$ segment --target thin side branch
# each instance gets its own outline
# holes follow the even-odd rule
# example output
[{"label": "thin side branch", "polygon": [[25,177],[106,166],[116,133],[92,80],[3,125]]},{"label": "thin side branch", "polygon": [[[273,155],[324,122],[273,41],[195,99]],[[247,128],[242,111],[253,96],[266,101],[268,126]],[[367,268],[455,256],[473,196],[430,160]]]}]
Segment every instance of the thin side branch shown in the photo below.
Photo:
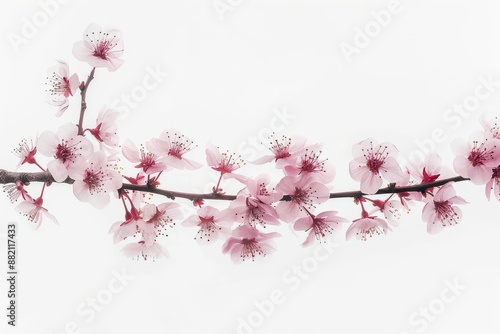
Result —
[{"label": "thin side branch", "polygon": [[[205,199],[210,200],[232,200],[236,199],[236,195],[230,195],[215,193],[207,193],[201,194],[181,192],[162,189],[157,188],[146,185],[137,185],[124,183],[120,190],[133,190],[137,191],[157,194],[165,196],[173,200],[177,198],[183,198],[191,200]],[[468,181],[471,179],[458,176],[440,180],[434,182],[398,187],[391,183],[388,187],[379,189],[375,195],[404,193],[417,192],[424,192],[430,188],[441,186],[449,182],[457,182]],[[25,184],[31,182],[55,182],[53,178],[48,171],[35,173],[12,172],[0,169],[0,184],[14,183],[20,181]],[[349,191],[347,192],[336,192],[330,194],[330,198],[359,198],[366,195],[360,191]],[[68,177],[63,183],[71,184],[75,181]],[[287,201],[291,200],[290,195],[286,195],[280,200]]]},{"label": "thin side branch", "polygon": [[84,115],[87,108],[86,97],[87,90],[90,84],[94,77],[95,69],[96,68],[93,68],[90,73],[86,82],[80,87],[81,91],[81,107],[78,125],[78,135],[83,135],[83,125]]}]

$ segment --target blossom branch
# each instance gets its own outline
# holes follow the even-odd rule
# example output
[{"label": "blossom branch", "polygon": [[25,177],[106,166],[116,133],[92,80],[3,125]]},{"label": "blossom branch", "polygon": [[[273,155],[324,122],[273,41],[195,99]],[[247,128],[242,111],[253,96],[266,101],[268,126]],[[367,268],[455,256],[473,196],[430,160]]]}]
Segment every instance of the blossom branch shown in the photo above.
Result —
[{"label": "blossom branch", "polygon": [[87,108],[86,97],[87,90],[90,84],[94,77],[95,70],[95,66],[90,73],[86,82],[80,86],[81,92],[81,107],[78,125],[78,135],[83,135],[83,121],[85,112]]},{"label": "blossom branch", "polygon": [[[191,200],[207,199],[208,200],[227,200],[231,201],[236,199],[236,195],[227,195],[214,192],[210,193],[188,193],[156,188],[149,185],[139,185],[124,183],[119,190],[131,190],[156,194],[165,196],[170,199],[183,198]],[[410,192],[423,192],[429,188],[438,187],[451,182],[457,182],[468,181],[471,179],[458,176],[448,178],[431,182],[400,187],[396,187],[395,184],[391,184],[387,187],[379,189],[374,195],[391,194]],[[36,173],[12,172],[0,169],[0,184],[15,183],[17,180],[23,183],[34,182],[55,182],[49,171]],[[329,198],[359,198],[367,194],[360,191],[348,191],[346,192],[338,192],[330,193]],[[281,198],[281,201],[290,201],[291,197],[286,195]],[[75,181],[68,177],[63,183],[71,184]]]}]

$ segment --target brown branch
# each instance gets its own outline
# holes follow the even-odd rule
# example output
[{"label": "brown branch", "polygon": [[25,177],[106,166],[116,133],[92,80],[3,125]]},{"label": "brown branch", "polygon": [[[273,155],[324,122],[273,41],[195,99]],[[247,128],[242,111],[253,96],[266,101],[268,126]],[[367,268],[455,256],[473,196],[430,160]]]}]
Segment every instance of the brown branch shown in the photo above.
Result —
[{"label": "brown branch", "polygon": [[[199,194],[174,191],[156,188],[148,185],[138,185],[123,183],[121,190],[133,190],[137,191],[157,194],[165,196],[173,200],[177,198],[183,198],[191,200],[203,199],[214,200],[232,200],[236,199],[236,195],[230,195],[214,193],[209,193]],[[387,187],[379,189],[374,195],[391,194],[411,192],[423,192],[430,188],[441,186],[449,182],[457,182],[468,181],[471,179],[458,176],[448,178],[428,183],[397,187],[393,183]],[[55,182],[48,171],[35,173],[11,172],[0,169],[0,184],[14,183],[19,180],[23,183],[34,182]],[[336,192],[330,194],[330,198],[359,198],[366,195],[360,191],[349,191],[347,192]],[[63,183],[71,184],[75,181],[68,177]],[[287,201],[291,200],[290,195],[286,195],[280,200]]]},{"label": "brown branch", "polygon": [[83,83],[80,87],[81,91],[81,107],[78,126],[78,135],[83,135],[83,121],[85,112],[87,108],[86,97],[87,90],[89,86],[91,81],[93,80],[95,71],[95,68],[93,68],[88,77],[88,78],[84,85]]}]

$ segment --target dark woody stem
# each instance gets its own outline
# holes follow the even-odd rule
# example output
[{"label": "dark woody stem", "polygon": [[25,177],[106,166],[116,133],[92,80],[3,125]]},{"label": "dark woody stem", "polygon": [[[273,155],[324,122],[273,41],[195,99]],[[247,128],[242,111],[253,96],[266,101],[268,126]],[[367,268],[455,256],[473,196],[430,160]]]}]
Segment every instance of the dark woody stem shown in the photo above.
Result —
[{"label": "dark woody stem", "polygon": [[82,135],[84,134],[83,125],[84,115],[87,108],[86,97],[87,90],[89,86],[91,81],[93,80],[95,71],[95,68],[93,68],[90,73],[86,82],[80,86],[81,93],[81,106],[79,119],[78,126],[78,135]]},{"label": "dark woody stem", "polygon": [[[177,198],[183,198],[191,200],[205,199],[212,200],[232,200],[236,199],[236,195],[227,195],[214,192],[201,194],[181,192],[161,189],[147,185],[137,185],[124,183],[119,190],[131,190],[162,195],[174,200]],[[387,187],[379,189],[374,195],[391,194],[414,192],[418,192],[422,193],[431,188],[441,186],[450,182],[457,182],[468,181],[471,179],[458,176],[453,177],[422,184],[418,184],[399,187],[392,183]],[[0,169],[0,184],[14,183],[19,180],[24,184],[31,182],[55,182],[53,178],[48,171],[34,173],[16,172],[12,172]],[[340,192],[330,193],[329,198],[360,198],[368,195],[358,191],[349,191],[347,192]],[[286,195],[281,198],[281,201],[290,201],[291,197]],[[68,177],[63,183],[71,184],[75,181]]]}]

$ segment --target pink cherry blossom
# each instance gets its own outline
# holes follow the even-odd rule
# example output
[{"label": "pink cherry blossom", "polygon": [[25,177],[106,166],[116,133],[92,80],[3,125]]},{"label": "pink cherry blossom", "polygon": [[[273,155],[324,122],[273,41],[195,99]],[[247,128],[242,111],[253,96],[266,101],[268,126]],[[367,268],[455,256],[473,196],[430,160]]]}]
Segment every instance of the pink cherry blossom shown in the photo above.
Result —
[{"label": "pink cherry blossom", "polygon": [[241,182],[246,182],[244,181],[248,178],[239,174],[234,173],[234,171],[240,168],[244,163],[240,156],[237,155],[228,151],[221,153],[218,147],[209,142],[206,147],[206,157],[207,163],[212,169],[217,171],[221,173],[224,178],[234,178]]},{"label": "pink cherry blossom", "polygon": [[144,224],[144,222],[138,211],[134,208],[132,208],[131,212],[128,213],[125,221],[119,221],[114,223],[110,228],[109,233],[113,233],[113,240],[115,244],[127,238],[135,236],[139,230],[139,226]]},{"label": "pink cherry blossom", "polygon": [[118,111],[113,109],[103,108],[100,112],[96,121],[97,127],[95,128],[87,130],[98,140],[98,142],[112,148],[117,146],[119,142],[119,138],[117,135],[117,131],[116,120],[119,115]]},{"label": "pink cherry blossom", "polygon": [[69,171],[69,176],[75,181],[73,184],[73,194],[81,201],[88,202],[96,208],[100,209],[104,207],[109,203],[110,199],[109,193],[117,191],[122,185],[122,178],[120,174],[109,166],[106,155],[102,151],[94,152],[92,157],[87,161],[83,162]]},{"label": "pink cherry blossom", "polygon": [[384,218],[393,226],[398,226],[402,211],[405,211],[405,208],[401,199],[397,200],[398,199],[389,199],[394,195],[392,195],[385,200],[372,200],[367,198],[365,199],[369,201],[378,209],[374,211],[379,211],[384,214]]},{"label": "pink cherry blossom", "polygon": [[486,196],[489,201],[490,199],[491,191],[493,190],[495,196],[499,201],[500,199],[500,165],[492,169],[492,175],[490,181],[486,184],[485,191]]},{"label": "pink cherry blossom", "polygon": [[309,232],[308,236],[302,244],[302,246],[306,247],[312,245],[315,239],[323,242],[328,233],[330,235],[335,231],[341,229],[343,223],[348,221],[347,219],[337,216],[337,211],[327,211],[321,213],[317,215],[308,215],[305,217],[298,219],[293,225],[294,230],[300,231],[304,231]]},{"label": "pink cherry blossom", "polygon": [[35,144],[34,146],[32,139],[28,145],[27,139],[23,139],[16,149],[15,147],[15,149],[11,152],[15,155],[20,159],[19,162],[16,167],[17,168],[26,163],[30,164],[34,164],[39,166],[36,160],[35,156],[37,152],[37,149]]},{"label": "pink cherry blossom", "polygon": [[178,209],[180,205],[176,203],[163,203],[158,206],[153,204],[146,204],[143,208],[143,219],[138,224],[139,229],[147,246],[151,245],[159,235],[166,235],[166,229],[170,227],[171,228],[175,225],[175,221],[181,218],[183,213]]},{"label": "pink cherry blossom", "polygon": [[500,140],[486,136],[482,133],[477,132],[470,136],[468,143],[461,140],[457,140],[453,142],[452,148],[456,156],[453,163],[454,168],[457,173],[463,177],[470,178],[472,183],[479,185],[483,185],[490,181],[492,174],[492,170],[500,164]]},{"label": "pink cherry blossom", "polygon": [[200,227],[195,237],[195,239],[200,243],[214,243],[216,240],[224,238],[224,236],[230,234],[230,228],[233,222],[228,218],[226,214],[211,206],[205,206],[197,210],[197,215],[192,215],[182,222],[182,225],[188,227],[195,226]]},{"label": "pink cherry blossom", "polygon": [[20,197],[21,197],[26,201],[31,202],[35,200],[28,194],[27,190],[24,189],[24,185],[20,181],[16,181],[16,183],[14,184],[8,184],[3,187],[4,189],[3,191],[7,193],[7,195],[12,203],[16,202],[19,198]]},{"label": "pink cherry blossom", "polygon": [[93,67],[105,67],[110,71],[115,71],[125,62],[119,58],[123,53],[124,47],[121,32],[115,29],[102,29],[98,24],[90,24],[83,34],[83,40],[74,44],[73,50],[73,54],[78,60],[86,62]]},{"label": "pink cherry blossom", "polygon": [[23,201],[16,206],[15,210],[24,216],[28,218],[29,221],[34,223],[37,230],[40,226],[44,216],[52,221],[57,224],[59,224],[57,220],[47,209],[43,207],[43,200],[41,196],[35,200],[29,198]]},{"label": "pink cherry blossom", "polygon": [[155,154],[150,152],[147,153],[142,145],[140,151],[133,142],[127,139],[122,147],[122,153],[130,162],[135,163],[139,163],[134,167],[140,168],[148,175],[163,171],[167,169],[167,165],[161,161],[161,157],[160,157]]},{"label": "pink cherry blossom", "polygon": [[373,236],[387,233],[387,231],[391,231],[391,229],[387,223],[383,220],[377,217],[368,216],[354,220],[350,227],[346,230],[346,239],[350,239],[355,235],[359,240],[366,241]]},{"label": "pink cherry blossom", "polygon": [[62,182],[69,176],[69,170],[79,166],[84,160],[90,158],[93,152],[93,145],[84,137],[78,134],[78,128],[75,124],[69,123],[60,127],[56,133],[50,131],[46,131],[41,134],[38,140],[38,149],[40,153],[46,156],[55,158],[48,163],[47,167],[56,182]]},{"label": "pink cherry blossom", "polygon": [[285,195],[290,197],[290,200],[281,201],[276,208],[279,218],[287,222],[291,222],[296,219],[298,215],[306,209],[309,211],[313,211],[315,207],[315,204],[324,203],[329,197],[329,189],[320,182],[316,182],[314,178],[310,177],[300,178],[301,177],[286,176],[280,181],[276,187],[277,191]]},{"label": "pink cherry blossom", "polygon": [[373,139],[367,139],[354,145],[352,151],[354,159],[349,165],[350,176],[356,181],[360,181],[360,190],[366,194],[375,194],[382,185],[382,177],[388,181],[393,182],[397,182],[405,177],[400,167],[395,158],[398,152],[395,146],[387,142],[379,144]]},{"label": "pink cherry blossom", "polygon": [[278,232],[265,233],[261,232],[255,228],[248,225],[242,225],[233,230],[232,235],[224,244],[222,250],[223,254],[230,253],[233,262],[238,263],[250,259],[254,261],[256,256],[261,256],[263,257],[275,251],[275,248],[273,244],[273,238],[281,236]]},{"label": "pink cherry blossom", "polygon": [[193,170],[201,167],[202,165],[192,160],[185,158],[184,155],[196,147],[193,141],[179,132],[173,129],[166,130],[161,133],[159,138],[154,138],[146,144],[149,151],[157,155],[162,157],[162,161],[168,165],[178,169],[184,169]]},{"label": "pink cherry blossom", "polygon": [[264,156],[252,162],[254,164],[261,164],[268,163],[274,160],[277,168],[281,168],[286,165],[290,165],[295,163],[298,156],[302,151],[305,145],[305,138],[299,137],[291,138],[283,135],[279,140],[274,133],[269,138],[267,143],[269,150],[274,154],[270,155]]},{"label": "pink cherry blossom", "polygon": [[66,62],[58,60],[58,64],[52,67],[48,71],[48,75],[46,85],[48,86],[47,90],[47,102],[52,105],[59,107],[56,116],[58,117],[62,115],[69,105],[68,97],[74,95],[80,84],[77,74],[72,74],[70,77],[69,70],[69,66]]},{"label": "pink cherry blossom", "polygon": [[289,165],[285,165],[284,168],[285,174],[291,176],[297,176],[304,177],[309,175],[314,177],[316,180],[325,184],[330,183],[335,178],[335,169],[333,165],[325,159],[320,158],[321,152],[321,145],[313,145],[305,148],[294,163]]},{"label": "pink cherry blossom", "polygon": [[144,240],[140,240],[142,241],[130,243],[124,246],[122,249],[123,254],[127,257],[139,259],[141,257],[145,260],[152,258],[154,262],[157,259],[161,257],[168,257],[169,255],[165,247],[160,244],[156,242],[149,244]]},{"label": "pink cherry blossom", "polygon": [[268,189],[268,184],[270,183],[270,179],[269,175],[263,174],[254,179],[249,179],[245,181],[246,187],[237,194],[237,198],[230,205],[226,212],[229,217],[234,221],[249,225],[254,227],[259,224],[266,228],[266,224],[279,225],[278,215],[272,204],[282,198],[282,194],[272,189]]},{"label": "pink cherry blossom", "polygon": [[427,233],[434,234],[440,232],[444,227],[456,225],[462,219],[462,211],[455,205],[468,204],[462,197],[456,196],[456,192],[451,182],[440,188],[436,193],[431,201],[427,202],[424,207],[422,213],[422,220],[427,223]]}]

